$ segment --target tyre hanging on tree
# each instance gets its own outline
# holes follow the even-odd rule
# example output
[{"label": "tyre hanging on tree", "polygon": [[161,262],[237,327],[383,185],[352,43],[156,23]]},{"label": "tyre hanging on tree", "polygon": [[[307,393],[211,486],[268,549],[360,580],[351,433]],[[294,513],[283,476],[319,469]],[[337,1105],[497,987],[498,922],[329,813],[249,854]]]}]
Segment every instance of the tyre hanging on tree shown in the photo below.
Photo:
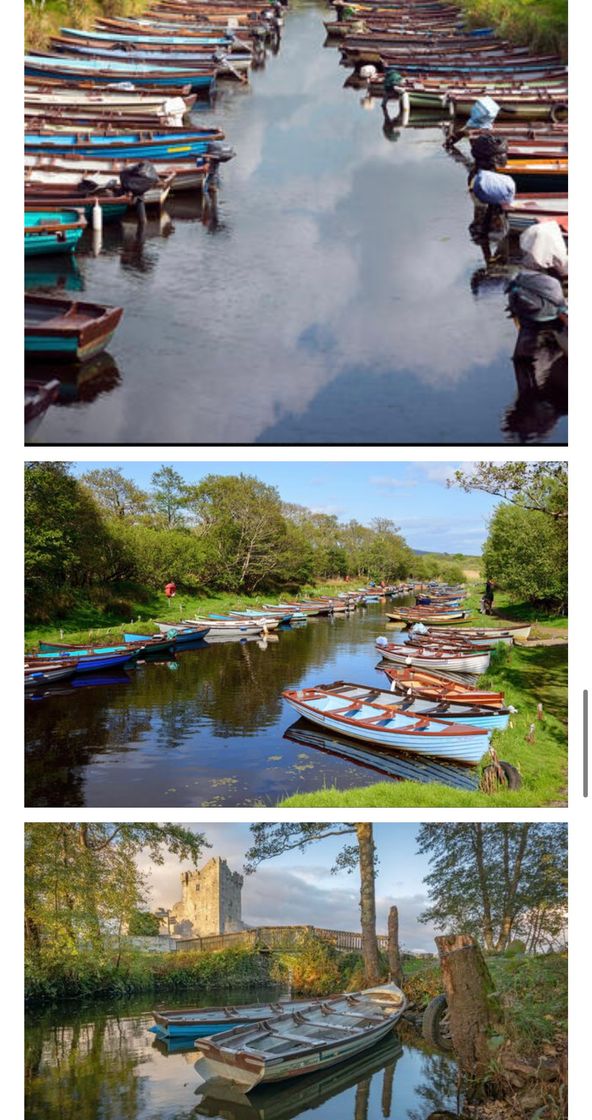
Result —
[{"label": "tyre hanging on tree", "polygon": [[448,1002],[445,994],[441,994],[430,1001],[423,1014],[422,1023],[422,1034],[425,1041],[443,1051],[451,1052],[453,1047],[448,1018]]}]

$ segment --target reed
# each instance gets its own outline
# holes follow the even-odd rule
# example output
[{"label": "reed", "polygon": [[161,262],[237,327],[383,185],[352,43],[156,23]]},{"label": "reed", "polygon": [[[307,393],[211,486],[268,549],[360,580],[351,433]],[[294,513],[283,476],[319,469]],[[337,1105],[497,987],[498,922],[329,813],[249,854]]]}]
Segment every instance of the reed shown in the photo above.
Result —
[{"label": "reed", "polygon": [[25,46],[27,50],[40,50],[46,46],[49,38],[57,33],[60,27],[66,25],[77,28],[90,28],[97,17],[112,17],[138,14],[146,9],[146,0],[25,0]]},{"label": "reed", "polygon": [[458,0],[473,26],[494,26],[499,35],[515,42],[531,46],[535,50],[558,52],[563,58],[567,58],[568,32],[568,0]]}]

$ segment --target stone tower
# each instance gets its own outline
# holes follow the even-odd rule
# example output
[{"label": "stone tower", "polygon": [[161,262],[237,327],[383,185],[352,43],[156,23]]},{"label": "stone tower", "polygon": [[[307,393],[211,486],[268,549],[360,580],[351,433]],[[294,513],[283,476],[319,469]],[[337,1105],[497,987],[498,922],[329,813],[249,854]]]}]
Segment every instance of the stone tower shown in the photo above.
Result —
[{"label": "stone tower", "polygon": [[246,928],[241,917],[241,894],[244,877],[230,870],[226,860],[217,857],[209,860],[202,869],[181,874],[182,899],[171,908],[168,914],[168,925],[173,936],[194,937],[236,932]]}]

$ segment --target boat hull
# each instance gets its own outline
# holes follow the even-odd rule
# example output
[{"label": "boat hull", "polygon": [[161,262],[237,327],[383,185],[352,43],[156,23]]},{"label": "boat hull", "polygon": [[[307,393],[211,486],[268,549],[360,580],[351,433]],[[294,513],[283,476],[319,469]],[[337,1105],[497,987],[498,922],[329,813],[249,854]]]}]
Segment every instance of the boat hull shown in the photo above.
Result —
[{"label": "boat hull", "polygon": [[402,734],[391,732],[387,736],[377,728],[373,728],[358,724],[347,723],[334,717],[329,712],[320,712],[295,699],[286,699],[291,707],[302,717],[332,732],[379,746],[445,759],[470,765],[478,765],[489,746],[489,734],[485,731],[474,736],[426,734],[424,738],[421,732]]},{"label": "boat hull", "polygon": [[394,1028],[394,1023],[389,1021],[364,1035],[346,1043],[338,1044],[326,1051],[317,1051],[274,1065],[267,1063],[264,1067],[257,1070],[235,1065],[228,1065],[209,1056],[199,1059],[194,1067],[200,1078],[206,1081],[218,1077],[234,1081],[242,1087],[247,1093],[259,1084],[273,1084],[322,1070],[346,1061],[367,1049],[391,1033]]}]

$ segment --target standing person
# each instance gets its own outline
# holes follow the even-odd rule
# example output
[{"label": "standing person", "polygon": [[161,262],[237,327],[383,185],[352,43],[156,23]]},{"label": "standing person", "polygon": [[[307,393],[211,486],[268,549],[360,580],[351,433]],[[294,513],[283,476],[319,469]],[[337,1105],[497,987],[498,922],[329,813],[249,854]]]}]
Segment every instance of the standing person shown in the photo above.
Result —
[{"label": "standing person", "polygon": [[174,597],[177,589],[174,581],[169,581],[165,586],[165,594],[169,600]]},{"label": "standing person", "polygon": [[486,614],[491,616],[494,598],[494,589],[495,585],[493,580],[488,579],[486,583],[482,599],[482,600],[485,615]]}]

